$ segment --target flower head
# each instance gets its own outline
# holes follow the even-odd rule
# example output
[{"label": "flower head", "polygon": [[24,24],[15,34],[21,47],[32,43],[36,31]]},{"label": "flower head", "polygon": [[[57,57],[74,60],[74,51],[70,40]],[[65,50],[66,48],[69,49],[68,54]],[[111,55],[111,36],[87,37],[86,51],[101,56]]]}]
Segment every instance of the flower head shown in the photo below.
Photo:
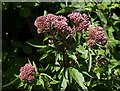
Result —
[{"label": "flower head", "polygon": [[82,14],[78,12],[72,12],[72,13],[68,15],[68,17],[72,22],[73,20],[73,22],[75,25],[74,33],[76,31],[82,31],[88,28],[89,24],[89,20],[88,16],[84,13],[85,14]]},{"label": "flower head", "polygon": [[34,71],[35,71],[34,67],[30,64],[25,64],[25,66],[21,67],[20,70],[20,80],[26,80],[30,81],[34,80]]},{"label": "flower head", "polygon": [[[88,37],[89,35],[89,40],[94,40],[96,44],[97,43],[102,42],[100,43],[104,46],[107,42],[107,37],[105,35],[102,27],[98,26],[94,27],[96,26],[89,26],[87,33]],[[88,41],[88,45],[91,45],[89,43]]]},{"label": "flower head", "polygon": [[96,40],[90,39],[87,41],[87,43],[91,48],[94,47],[96,42],[94,41]]},{"label": "flower head", "polygon": [[37,18],[34,23],[35,26],[37,27],[38,31],[36,32],[41,33],[45,28],[46,30],[47,25],[46,18],[46,16],[41,16],[37,17]]},{"label": "flower head", "polygon": [[58,31],[64,32],[67,33],[71,33],[72,30],[70,26],[68,26],[67,19],[66,18],[62,16],[58,16],[53,14],[49,14],[46,16],[41,16],[36,19],[34,24],[37,28],[38,29],[38,33],[40,33],[44,30],[46,30],[53,29],[53,28],[57,30]]},{"label": "flower head", "polygon": [[85,13],[83,14],[82,14],[79,12],[73,12],[69,14],[68,17],[71,21],[73,21],[75,25],[76,25],[82,22],[83,21],[88,21],[89,18],[88,17]]}]

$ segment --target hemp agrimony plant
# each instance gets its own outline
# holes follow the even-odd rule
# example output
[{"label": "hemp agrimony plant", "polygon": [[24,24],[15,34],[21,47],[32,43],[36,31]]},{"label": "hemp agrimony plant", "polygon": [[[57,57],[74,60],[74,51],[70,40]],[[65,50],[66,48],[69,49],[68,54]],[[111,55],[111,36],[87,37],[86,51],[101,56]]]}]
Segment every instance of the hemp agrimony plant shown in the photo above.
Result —
[{"label": "hemp agrimony plant", "polygon": [[[19,87],[24,86],[25,89],[28,86],[29,89],[35,88],[33,89],[53,90],[57,89],[58,90],[72,90],[70,91],[81,89],[87,91],[89,86],[90,86],[90,81],[92,77],[89,72],[96,72],[94,68],[98,63],[100,66],[105,64],[104,57],[102,56],[98,57],[96,49],[105,46],[107,42],[107,38],[105,35],[102,27],[94,25],[90,25],[90,23],[88,15],[84,13],[82,14],[79,12],[73,12],[69,14],[68,13],[67,17],[61,16],[59,15],[49,14],[45,16],[41,16],[37,17],[34,23],[37,29],[38,34],[44,34],[45,38],[43,41],[43,45],[35,45],[28,42],[28,44],[41,49],[41,50],[45,50],[45,53],[41,56],[40,60],[45,62],[45,58],[49,56],[54,59],[50,60],[51,63],[52,60],[52,64],[51,66],[49,62],[48,65],[44,70],[48,71],[48,73],[44,71],[45,72],[41,72],[38,66],[37,68],[34,62],[33,63],[33,67],[32,64],[27,64],[23,67],[21,67],[20,72],[20,80],[22,81],[22,85]],[[52,77],[48,75],[48,74],[52,74]],[[55,89],[51,87],[55,85]]]}]

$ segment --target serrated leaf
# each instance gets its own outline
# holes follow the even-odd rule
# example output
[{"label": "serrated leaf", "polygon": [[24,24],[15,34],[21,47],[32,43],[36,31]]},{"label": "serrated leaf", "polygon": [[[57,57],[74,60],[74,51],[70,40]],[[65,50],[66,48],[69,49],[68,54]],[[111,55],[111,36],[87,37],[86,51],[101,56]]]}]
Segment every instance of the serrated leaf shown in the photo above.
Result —
[{"label": "serrated leaf", "polygon": [[69,68],[70,76],[79,84],[80,88],[81,86],[84,91],[88,91],[86,86],[84,84],[85,81],[83,76],[82,73],[81,73],[76,69],[71,67]]}]

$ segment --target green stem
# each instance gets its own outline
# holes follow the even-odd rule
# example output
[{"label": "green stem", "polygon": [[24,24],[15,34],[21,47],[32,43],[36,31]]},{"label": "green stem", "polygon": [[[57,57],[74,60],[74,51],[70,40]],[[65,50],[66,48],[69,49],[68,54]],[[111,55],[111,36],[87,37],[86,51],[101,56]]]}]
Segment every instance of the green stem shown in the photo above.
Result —
[{"label": "green stem", "polygon": [[18,77],[9,83],[1,87],[3,87],[3,88],[8,86],[12,84],[17,80],[20,79]]}]

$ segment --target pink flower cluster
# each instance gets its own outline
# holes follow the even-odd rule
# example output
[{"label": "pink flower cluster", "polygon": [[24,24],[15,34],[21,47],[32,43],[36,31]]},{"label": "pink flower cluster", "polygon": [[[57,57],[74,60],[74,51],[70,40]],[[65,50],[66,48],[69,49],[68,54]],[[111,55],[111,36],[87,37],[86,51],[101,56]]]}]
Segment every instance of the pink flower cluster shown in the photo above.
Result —
[{"label": "pink flower cluster", "polygon": [[84,13],[85,14],[82,14],[78,12],[72,12],[72,13],[68,15],[68,17],[72,22],[73,20],[73,22],[75,25],[75,31],[82,31],[88,28],[89,24],[89,20],[88,16]]},{"label": "pink flower cluster", "polygon": [[51,30],[58,30],[56,31],[61,33],[60,34],[66,33],[67,34],[72,34],[72,35],[76,32],[77,32],[81,31],[80,32],[87,29],[87,27],[89,31],[87,31],[87,36],[88,34],[89,38],[87,42],[87,44],[91,47],[95,47],[93,46],[97,44],[95,43],[100,43],[104,46],[107,42],[108,39],[107,38],[104,34],[103,29],[103,28],[99,26],[95,27],[97,26],[90,26],[89,23],[89,18],[85,13],[81,14],[80,12],[73,12],[69,14],[68,15],[67,17],[74,23],[73,30],[69,25],[68,27],[67,19],[63,16],[58,16],[53,14],[49,14],[46,16],[40,16],[35,20],[34,24],[37,28],[38,29],[38,33],[40,33],[44,30],[48,30],[50,32],[54,32]]},{"label": "pink flower cluster", "polygon": [[67,19],[66,18],[62,16],[58,16],[53,14],[49,14],[46,16],[40,16],[35,20],[34,24],[38,29],[38,33],[40,33],[44,30],[54,29],[54,28],[59,31],[70,33],[71,33],[72,30],[70,26],[68,26]]},{"label": "pink flower cluster", "polygon": [[20,80],[26,80],[30,81],[34,80],[35,76],[34,78],[34,71],[35,71],[34,67],[30,64],[25,64],[25,66],[21,67],[20,70]]},{"label": "pink flower cluster", "polygon": [[107,38],[104,34],[103,28],[99,26],[95,27],[96,26],[89,26],[87,33],[87,34],[89,37],[88,44],[90,47],[94,47],[95,44],[101,42],[102,45],[104,46],[107,42],[108,39]]}]

